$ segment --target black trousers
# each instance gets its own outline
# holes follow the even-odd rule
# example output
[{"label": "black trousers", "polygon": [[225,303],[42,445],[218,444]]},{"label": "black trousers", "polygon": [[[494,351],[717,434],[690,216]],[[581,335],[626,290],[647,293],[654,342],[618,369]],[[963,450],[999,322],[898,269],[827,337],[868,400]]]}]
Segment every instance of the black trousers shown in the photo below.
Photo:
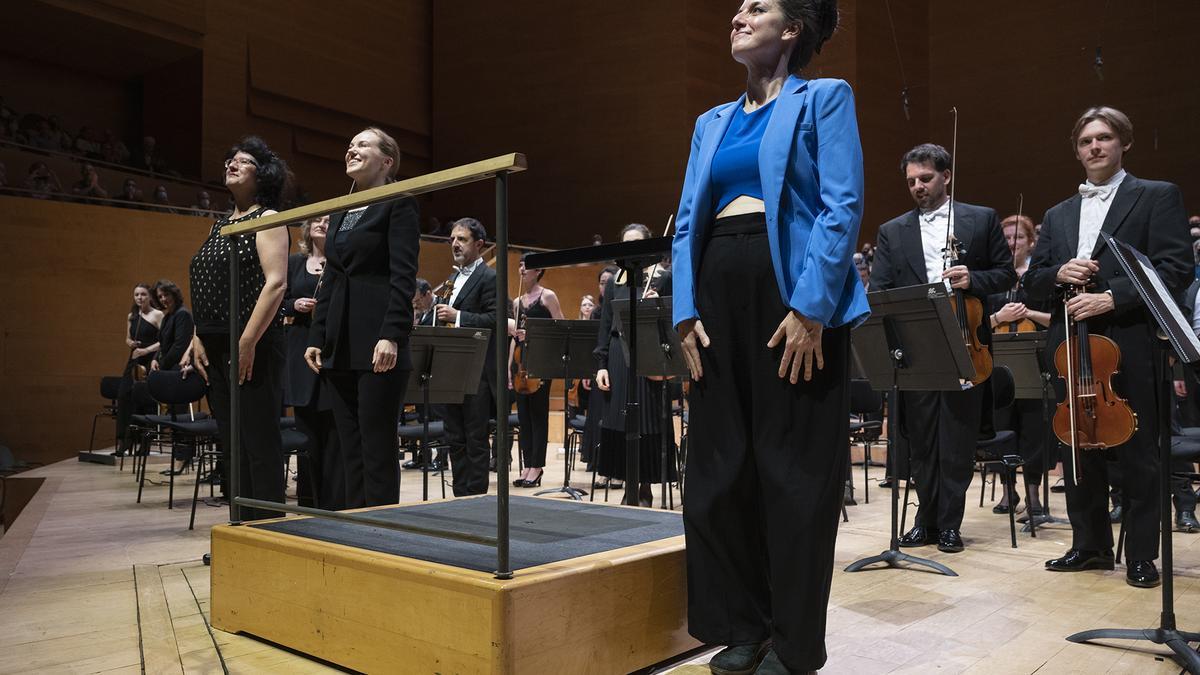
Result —
[{"label": "black trousers", "polygon": [[824,637],[837,529],[849,454],[849,327],[826,329],[823,334],[824,369],[813,373],[812,380],[794,385],[776,375],[783,348],[768,349],[764,346],[788,311],[777,287],[765,233],[736,234],[739,219],[723,219],[705,248],[696,285],[697,308],[713,346],[701,351],[703,377],[691,387],[687,489],[684,501],[690,634],[705,643],[731,645],[773,639],[777,655],[791,670],[818,670],[826,660]]},{"label": "black trousers", "polygon": [[[344,469],[344,460],[332,410],[321,410],[316,404],[309,406],[297,406],[293,408],[297,429],[308,437],[307,453],[298,459],[297,495],[299,504],[331,510],[341,510],[346,508],[346,483]],[[312,494],[313,490],[314,485],[316,494]]]},{"label": "black trousers", "polygon": [[520,428],[519,443],[525,466],[529,468],[545,468],[548,439],[550,383],[545,381],[539,390],[530,395],[516,394],[516,401]]},{"label": "black trousers", "polygon": [[115,426],[115,436],[119,442],[118,450],[129,447],[132,440],[127,438],[127,430],[132,414],[151,414],[155,412],[155,402],[150,396],[145,382],[135,382],[133,378],[133,370],[137,362],[131,359],[127,363],[119,384],[117,402]]},{"label": "black trousers", "polygon": [[[240,482],[235,495],[269,501],[285,502],[285,479],[279,423],[282,409],[282,387],[284,363],[284,339],[281,331],[269,328],[256,346],[252,377],[240,386]],[[232,431],[230,423],[231,388],[238,385],[229,379],[229,335],[200,335],[208,358],[209,402],[218,425],[225,467],[229,466]],[[281,517],[281,513],[247,508],[241,508],[241,518],[247,520]],[[222,475],[222,492],[232,497],[228,489],[228,475]]]},{"label": "black trousers", "polygon": [[[1014,431],[1017,436],[1019,453],[1025,463],[1023,471],[1025,485],[1032,489],[1041,485],[1043,475],[1046,470],[1046,446],[1048,430],[1044,418],[1043,401],[1039,399],[1018,399],[1008,408],[996,411],[996,428]],[[1001,481],[1007,480],[1002,476]]]},{"label": "black trousers", "polygon": [[345,490],[345,509],[399,503],[399,450],[397,428],[403,395],[410,370],[393,369],[383,373],[361,370],[324,370],[324,384],[329,385],[334,420],[340,443]]},{"label": "black trousers", "polygon": [[486,494],[489,486],[489,464],[490,452],[488,436],[492,401],[491,388],[485,374],[481,380],[476,394],[466,396],[462,405],[445,405],[443,411],[443,417],[450,457],[453,479],[452,488],[454,496],[462,496]]},{"label": "black trousers", "polygon": [[981,385],[961,392],[901,392],[902,433],[906,435],[910,450],[911,471],[920,503],[915,520],[915,524],[936,530],[961,529],[967,491],[973,476],[975,448],[978,437],[984,390]]}]

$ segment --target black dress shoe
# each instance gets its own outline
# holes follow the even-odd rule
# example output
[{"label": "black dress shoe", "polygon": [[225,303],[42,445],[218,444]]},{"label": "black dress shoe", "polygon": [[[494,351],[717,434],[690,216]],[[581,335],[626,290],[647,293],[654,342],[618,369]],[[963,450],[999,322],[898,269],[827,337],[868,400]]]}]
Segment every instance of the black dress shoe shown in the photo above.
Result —
[{"label": "black dress shoe", "polygon": [[900,547],[918,547],[933,544],[938,542],[939,531],[916,525],[898,539]]},{"label": "black dress shoe", "polygon": [[941,531],[938,537],[937,546],[938,550],[947,553],[955,553],[963,551],[965,547],[962,539],[958,530],[952,529],[947,529]]},{"label": "black dress shoe", "polygon": [[1176,514],[1175,523],[1178,530],[1188,533],[1192,533],[1200,530],[1200,521],[1197,520],[1193,511],[1184,511]]},{"label": "black dress shoe", "polygon": [[1005,514],[1009,513],[1010,509],[1015,509],[1020,502],[1020,498],[1017,494],[1015,501],[1010,503],[997,503],[992,509],[993,514]]},{"label": "black dress shoe", "polygon": [[1135,587],[1146,588],[1151,588],[1159,586],[1161,582],[1159,573],[1153,561],[1130,561],[1127,567],[1126,579],[1128,584]]},{"label": "black dress shoe", "polygon": [[769,641],[756,644],[731,646],[722,650],[712,657],[709,663],[710,671],[716,675],[748,675],[754,672],[765,656],[770,646]]},{"label": "black dress shoe", "polygon": [[1087,551],[1071,549],[1062,557],[1045,562],[1045,568],[1052,571],[1071,572],[1090,570],[1113,570],[1116,565],[1111,551]]},{"label": "black dress shoe", "polygon": [[422,470],[425,466],[425,462],[418,460],[410,460],[405,462],[401,465],[403,470]]},{"label": "black dress shoe", "polygon": [[1060,480],[1050,487],[1049,489],[1051,493],[1064,493],[1066,490],[1065,486],[1060,479]]},{"label": "black dress shoe", "polygon": [[888,478],[882,481],[877,484],[879,488],[884,489],[890,489],[892,486],[892,478]]}]

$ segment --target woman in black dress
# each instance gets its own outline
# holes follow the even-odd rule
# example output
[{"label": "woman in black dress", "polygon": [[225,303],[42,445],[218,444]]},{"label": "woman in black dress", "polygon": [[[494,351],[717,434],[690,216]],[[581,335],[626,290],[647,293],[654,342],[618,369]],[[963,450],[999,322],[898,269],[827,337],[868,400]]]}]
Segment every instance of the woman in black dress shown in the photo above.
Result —
[{"label": "woman in black dress", "polygon": [[[621,339],[621,326],[614,324],[613,300],[628,300],[632,294],[624,274],[616,274],[608,280],[602,304],[597,348],[594,352],[598,366],[595,384],[604,394],[601,418],[598,474],[624,482],[626,478],[626,444],[623,414],[626,402],[627,360]],[[662,470],[663,428],[663,382],[639,377],[639,427],[640,432],[638,505],[648,507],[652,505],[652,484],[663,482]],[[658,267],[658,272],[650,282],[649,289],[638,288],[638,297],[646,298],[671,295],[671,275]],[[621,232],[621,242],[650,238],[650,230],[644,225],[635,223],[626,226]],[[668,474],[664,479],[670,483],[676,480],[675,462],[668,456]],[[673,429],[668,429],[671,453],[675,446]]]},{"label": "woman in black dress", "polygon": [[[284,468],[279,423],[282,406],[284,356],[281,305],[285,289],[289,236],[285,226],[227,238],[219,233],[223,226],[269,215],[284,206],[291,177],[286,164],[259,137],[248,136],[232,147],[226,157],[224,179],[236,206],[231,214],[218,219],[190,264],[189,273],[196,331],[191,357],[184,360],[185,370],[193,367],[209,382],[209,404],[217,420],[222,450],[227,459],[233,434],[230,422],[232,387],[240,386],[240,479],[236,495],[277,502],[284,502]],[[236,367],[236,382],[231,380],[230,319],[230,258],[235,255],[239,266],[240,311],[237,320],[239,358]],[[240,513],[243,520],[277,517],[277,513],[243,507]],[[221,478],[223,494],[227,494],[227,475]]]},{"label": "woman in black dress", "polygon": [[[1045,515],[1038,493],[1046,466],[1047,427],[1043,418],[1043,408],[1041,399],[1018,399],[1008,408],[996,411],[995,428],[1011,430],[1018,435],[1018,447],[1025,464],[1023,472],[1030,515]],[[1051,321],[1045,302],[1032,302],[1019,281],[1011,291],[988,296],[989,319],[993,332],[1045,331]],[[1008,244],[1013,253],[1013,263],[1019,279],[1028,269],[1034,242],[1034,225],[1030,217],[1013,215],[1000,222]],[[1006,514],[1010,511],[1009,494],[1006,488],[999,503],[993,507],[993,513]]]},{"label": "woman in black dress", "polygon": [[[528,488],[540,486],[545,464],[548,440],[550,380],[542,380],[538,390],[530,394],[515,392],[520,428],[519,443],[524,463],[524,471],[514,482],[512,486]],[[524,293],[514,301],[513,307],[517,317],[565,319],[556,292],[540,285],[545,270],[527,269],[524,256],[519,263],[520,280]],[[524,325],[519,325],[517,332],[517,342],[523,342],[525,335]],[[514,363],[510,363],[510,378],[516,367]]]},{"label": "woman in black dress", "polygon": [[[314,372],[324,372],[323,384],[329,386],[337,432],[340,438],[346,483],[346,504],[348,508],[399,503],[399,473],[397,427],[402,399],[411,366],[408,343],[414,320],[412,307],[419,249],[419,213],[415,199],[402,198],[332,215],[324,277],[319,291],[305,359]],[[357,191],[381,186],[394,180],[400,159],[397,143],[381,129],[367,128],[353,138],[345,156],[346,172]]]},{"label": "woman in black dress", "polygon": [[[160,330],[159,349],[150,367],[151,371],[162,370],[178,370],[183,357],[190,349],[195,328],[193,317],[184,305],[181,289],[173,282],[165,278],[155,284],[154,292],[165,315]],[[193,445],[174,442],[173,447],[174,467],[161,473],[165,475],[182,473],[190,463],[194,450]]]},{"label": "woman in black dress", "polygon": [[159,335],[163,314],[157,307],[157,301],[149,284],[139,284],[133,288],[133,303],[127,317],[128,324],[125,344],[131,351],[124,367],[117,400],[116,437],[121,441],[116,453],[119,457],[129,448],[131,439],[127,438],[127,430],[132,414],[145,414],[153,412],[154,406],[142,381],[159,347]]},{"label": "woman in black dress", "polygon": [[309,369],[304,359],[318,287],[326,263],[325,246],[330,217],[324,216],[307,221],[301,228],[299,244],[300,252],[288,257],[288,283],[283,305],[287,335],[286,378],[284,404],[293,408],[297,429],[308,437],[307,454],[298,459],[297,491],[299,504],[331,510],[345,509],[345,481],[336,430],[328,397],[321,398],[318,374]]}]

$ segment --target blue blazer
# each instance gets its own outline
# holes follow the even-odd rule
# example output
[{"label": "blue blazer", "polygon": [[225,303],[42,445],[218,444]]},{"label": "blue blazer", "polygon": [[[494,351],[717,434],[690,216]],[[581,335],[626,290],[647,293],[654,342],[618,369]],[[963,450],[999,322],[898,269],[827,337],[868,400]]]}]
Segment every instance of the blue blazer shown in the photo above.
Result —
[{"label": "blue blazer", "polygon": [[[762,140],[758,160],[766,211],[765,216],[773,265],[783,301],[797,312],[826,326],[857,325],[869,316],[869,305],[853,260],[863,208],[864,190],[863,162],[852,90],[845,81],[832,79],[805,80],[792,75],[787,79],[776,102]],[[674,273],[673,323],[699,317],[695,306],[694,285],[703,245],[715,215],[711,187],[711,162],[737,108],[744,104],[745,94],[736,101],[718,106],[698,117],[676,218],[672,268]]]}]

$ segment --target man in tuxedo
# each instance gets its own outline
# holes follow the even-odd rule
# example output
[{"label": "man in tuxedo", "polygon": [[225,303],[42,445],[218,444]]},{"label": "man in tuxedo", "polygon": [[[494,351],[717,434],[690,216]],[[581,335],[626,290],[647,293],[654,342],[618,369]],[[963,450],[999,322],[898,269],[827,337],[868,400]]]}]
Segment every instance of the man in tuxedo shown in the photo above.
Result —
[{"label": "man in tuxedo", "polygon": [[[1045,562],[1048,570],[1070,572],[1092,569],[1114,570],[1112,530],[1108,515],[1108,457],[1118,462],[1126,505],[1127,583],[1140,587],[1155,587],[1161,582],[1153,560],[1158,556],[1159,497],[1157,487],[1159,465],[1157,400],[1164,395],[1169,373],[1161,372],[1155,324],[1143,306],[1134,287],[1099,234],[1104,231],[1148,256],[1168,290],[1178,298],[1191,280],[1193,267],[1187,221],[1179,188],[1169,183],[1137,179],[1123,169],[1123,156],[1133,145],[1132,125],[1127,116],[1112,107],[1092,107],[1077,120],[1071,135],[1074,151],[1088,178],[1073,196],[1048,210],[1024,283],[1029,295],[1053,299],[1054,315],[1048,336],[1048,349],[1054,349],[1065,337],[1064,312],[1076,321],[1086,320],[1090,334],[1110,337],[1121,350],[1122,371],[1112,381],[1117,394],[1124,397],[1137,415],[1137,429],[1129,442],[1104,451],[1081,451],[1079,460],[1082,479],[1077,484],[1069,470],[1066,477],[1067,506],[1073,532],[1072,548],[1062,557]],[[1063,285],[1084,288],[1064,304]]]},{"label": "man in tuxedo", "polygon": [[[871,291],[943,282],[986,303],[986,296],[1011,289],[1016,280],[1011,254],[993,209],[951,201],[946,188],[951,181],[951,156],[942,146],[924,143],[907,152],[900,165],[917,208],[880,226],[870,277]],[[960,533],[967,491],[973,475],[975,450],[985,406],[991,407],[986,383],[955,392],[901,392],[900,434],[910,448],[911,472],[920,501],[914,527],[900,538],[900,546],[912,547],[934,544],[943,552],[959,552],[965,548]],[[960,255],[952,266],[944,258],[949,231],[953,233]],[[986,321],[980,327],[980,341],[990,344],[990,327]]]},{"label": "man in tuxedo", "polygon": [[486,494],[489,484],[489,422],[493,408],[492,401],[505,394],[499,387],[506,385],[496,381],[495,343],[497,337],[494,332],[498,310],[507,305],[507,299],[498,300],[496,293],[496,272],[481,259],[487,236],[483,224],[472,218],[462,218],[452,224],[450,242],[453,259],[458,271],[451,279],[453,287],[449,303],[437,305],[435,311],[439,325],[493,329],[477,394],[466,396],[462,405],[445,405],[443,414],[453,476],[453,492],[455,496]]}]

